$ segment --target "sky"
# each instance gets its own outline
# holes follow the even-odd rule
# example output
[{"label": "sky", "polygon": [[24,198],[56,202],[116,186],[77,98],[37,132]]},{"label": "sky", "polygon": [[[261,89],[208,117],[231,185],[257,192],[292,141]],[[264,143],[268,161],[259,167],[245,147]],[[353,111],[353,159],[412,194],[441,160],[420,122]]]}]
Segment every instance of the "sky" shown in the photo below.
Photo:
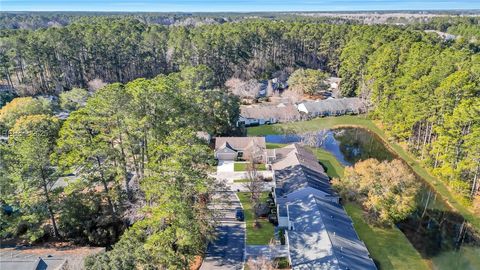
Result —
[{"label": "sky", "polygon": [[214,12],[229,11],[240,12],[263,11],[350,11],[373,10],[435,10],[458,9],[480,9],[480,0],[421,0],[417,1],[413,0],[155,0],[62,0],[0,0],[0,11],[126,11],[173,12]]}]

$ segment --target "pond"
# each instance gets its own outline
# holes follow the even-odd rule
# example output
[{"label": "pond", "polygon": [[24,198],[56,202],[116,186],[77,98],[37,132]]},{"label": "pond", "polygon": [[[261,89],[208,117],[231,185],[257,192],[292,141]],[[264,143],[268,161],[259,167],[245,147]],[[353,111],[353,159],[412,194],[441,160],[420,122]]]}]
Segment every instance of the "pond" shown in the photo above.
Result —
[{"label": "pond", "polygon": [[[435,269],[475,269],[470,265],[469,260],[480,260],[477,256],[480,252],[480,239],[478,233],[474,233],[469,227],[462,216],[451,211],[447,204],[439,199],[436,193],[424,180],[419,178],[423,185],[417,197],[417,210],[405,220],[396,225],[403,232],[412,244],[424,258],[431,260]],[[388,150],[380,139],[366,130],[357,128],[341,128],[337,129],[290,135],[266,135],[266,141],[270,143],[285,143],[302,142],[308,145],[324,149],[334,155],[339,162],[346,166],[350,166],[359,161],[370,158],[374,158],[381,161],[394,159],[395,155]]]}]

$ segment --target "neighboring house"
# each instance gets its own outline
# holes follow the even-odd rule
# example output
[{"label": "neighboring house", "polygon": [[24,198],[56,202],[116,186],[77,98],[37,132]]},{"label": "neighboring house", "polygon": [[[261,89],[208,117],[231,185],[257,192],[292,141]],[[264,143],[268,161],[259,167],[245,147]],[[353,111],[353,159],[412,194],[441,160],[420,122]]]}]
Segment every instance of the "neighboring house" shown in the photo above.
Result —
[{"label": "neighboring house", "polygon": [[325,80],[325,82],[328,86],[329,84],[329,91],[331,92],[332,96],[336,98],[340,96],[340,88],[341,78],[337,77],[330,77]]},{"label": "neighboring house", "polygon": [[26,270],[45,270],[49,269],[56,270],[65,270],[72,269],[68,267],[67,260],[60,258],[61,259],[44,258],[40,257],[36,258],[33,257],[21,260],[14,260],[16,259],[0,261],[0,270],[17,270],[21,269]]},{"label": "neighboring house", "polygon": [[272,124],[280,122],[286,122],[297,121],[301,119],[301,115],[294,104],[288,103],[281,103],[277,104],[267,104],[245,105],[241,106],[241,117],[238,121],[243,121],[243,119],[247,119],[250,121],[245,122],[245,126],[248,126],[247,122],[250,126],[255,125]]},{"label": "neighboring house", "polygon": [[278,226],[286,229],[285,234],[286,243],[289,251],[289,259],[293,269],[376,269],[374,262],[369,256],[369,252],[356,233],[352,221],[341,205],[339,197],[331,186],[329,178],[313,153],[299,144],[293,144],[276,150],[277,161],[271,165],[275,171],[274,176],[275,180],[274,197],[277,208]]},{"label": "neighboring house", "polygon": [[105,248],[97,247],[78,247],[74,246],[56,247],[17,246],[15,247],[3,247],[0,252],[0,269],[3,270],[29,270],[80,270],[85,269],[84,264],[84,260],[87,256],[105,252]]},{"label": "neighboring house", "polygon": [[258,92],[257,98],[266,97],[267,95],[269,83],[268,80],[263,80],[259,81],[260,85],[260,88]]},{"label": "neighboring house", "polygon": [[425,30],[426,33],[434,33],[438,35],[438,36],[446,41],[454,40],[458,37],[457,36],[444,32],[439,31],[435,30]]},{"label": "neighboring house", "polygon": [[268,163],[268,155],[266,149],[265,137],[216,137],[215,140],[215,157],[220,161],[233,161],[238,159],[249,160],[255,158],[255,162]]},{"label": "neighboring house", "polygon": [[276,123],[276,120],[272,118],[265,119],[263,118],[256,118],[246,117],[242,115],[240,115],[236,125],[238,127],[242,126],[247,127],[263,125]]},{"label": "neighboring house", "polygon": [[297,105],[298,111],[306,114],[310,117],[327,116],[336,116],[350,114],[359,114],[367,112],[367,107],[365,103],[359,98],[355,98],[327,99],[325,100],[309,101],[304,102]]},{"label": "neighboring house", "polygon": [[273,78],[270,82],[274,91],[283,90],[287,88],[288,88],[288,78],[282,80],[281,78]]}]

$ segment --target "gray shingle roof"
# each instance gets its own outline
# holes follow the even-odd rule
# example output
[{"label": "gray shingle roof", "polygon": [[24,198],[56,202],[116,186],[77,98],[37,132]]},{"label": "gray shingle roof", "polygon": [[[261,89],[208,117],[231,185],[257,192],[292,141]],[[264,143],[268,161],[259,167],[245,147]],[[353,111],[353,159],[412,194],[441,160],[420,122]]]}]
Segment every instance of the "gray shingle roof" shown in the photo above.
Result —
[{"label": "gray shingle roof", "polygon": [[360,98],[342,98],[340,99],[330,99],[315,101],[308,101],[303,103],[309,114],[319,115],[332,114],[342,114],[350,112],[355,113],[360,113],[365,111],[365,105]]},{"label": "gray shingle roof", "polygon": [[232,148],[236,150],[244,150],[250,147],[257,146],[261,148],[262,149],[266,149],[265,137],[216,137],[215,140],[215,149],[216,151],[226,144],[227,143]]},{"label": "gray shingle roof", "polygon": [[295,229],[287,231],[287,235],[291,260],[293,269],[356,269],[363,270],[376,269],[375,265],[362,241],[358,237],[353,227],[351,220],[345,212],[342,206],[337,203],[331,202],[313,195],[309,195],[288,203],[288,210],[290,219],[293,223]]},{"label": "gray shingle roof", "polygon": [[296,165],[280,170],[275,171],[276,186],[282,189],[282,194],[286,195],[297,191],[300,189],[309,187],[317,189],[325,193],[329,194],[334,195],[335,193],[331,186],[329,182],[328,176],[321,173],[315,174],[306,167],[301,165]]},{"label": "gray shingle roof", "polygon": [[370,257],[367,249],[356,233],[351,220],[343,208],[337,201],[338,196],[331,186],[329,178],[313,153],[299,144],[294,144],[283,148],[282,158],[274,164],[276,185],[275,189],[276,201],[279,208],[279,215],[284,217],[288,215],[290,223],[295,229],[287,231],[287,239],[293,269],[358,269],[363,270],[376,269],[374,262]]}]

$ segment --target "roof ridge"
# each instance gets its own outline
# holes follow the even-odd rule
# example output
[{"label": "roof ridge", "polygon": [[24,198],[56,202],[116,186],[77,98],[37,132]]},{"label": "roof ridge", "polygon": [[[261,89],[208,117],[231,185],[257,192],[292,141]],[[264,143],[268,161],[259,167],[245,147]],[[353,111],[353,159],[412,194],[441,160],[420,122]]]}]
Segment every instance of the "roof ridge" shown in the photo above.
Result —
[{"label": "roof ridge", "polygon": [[[332,247],[332,253],[337,260],[337,261],[340,265],[340,259],[339,261],[338,256],[335,245],[333,243],[332,238],[326,224],[327,224],[324,220],[322,216],[321,212],[323,211],[319,210],[317,211],[320,212],[320,218],[325,227],[326,232]],[[366,256],[359,256],[357,253],[353,252],[348,252],[349,256],[353,255],[356,257],[368,258],[371,259],[367,249],[367,253]],[[315,204],[319,207],[319,202],[327,204],[318,197],[312,194],[311,195],[315,201]],[[343,237],[339,237],[341,239],[351,243],[358,244],[358,243],[347,238]],[[343,246],[340,246],[340,251],[343,252]],[[359,240],[361,241],[358,237],[358,235],[355,229],[354,230],[356,235]],[[336,234],[334,230],[334,237],[338,237]]]},{"label": "roof ridge", "polygon": [[326,223],[325,223],[321,214],[321,212],[318,206],[317,200],[317,196],[313,195],[315,194],[311,194],[308,196],[313,198],[311,199],[315,201],[315,205],[317,206],[318,216],[325,227],[325,230],[331,246],[332,248],[332,256],[335,257],[336,261],[339,266],[340,262],[336,253],[334,247],[333,243],[332,238],[330,235],[329,230],[327,230]]}]

